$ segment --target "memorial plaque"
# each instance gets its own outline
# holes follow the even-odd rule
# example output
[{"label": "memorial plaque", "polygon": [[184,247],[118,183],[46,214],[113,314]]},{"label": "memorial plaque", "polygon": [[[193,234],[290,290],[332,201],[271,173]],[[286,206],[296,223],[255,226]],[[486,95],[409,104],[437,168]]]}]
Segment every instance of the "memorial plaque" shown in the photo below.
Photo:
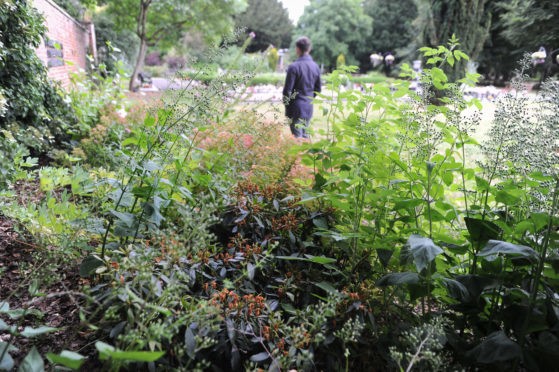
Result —
[{"label": "memorial plaque", "polygon": [[62,43],[50,38],[45,38],[45,42],[48,60],[47,61],[47,65],[49,68],[53,67],[64,66],[63,52],[63,48]]},{"label": "memorial plaque", "polygon": [[63,51],[60,49],[56,49],[48,48],[47,51],[47,57],[51,58],[52,57],[58,57],[62,58],[63,56]]},{"label": "memorial plaque", "polygon": [[59,58],[49,58],[47,64],[48,68],[55,67],[63,66],[64,64],[63,60],[62,60]]}]

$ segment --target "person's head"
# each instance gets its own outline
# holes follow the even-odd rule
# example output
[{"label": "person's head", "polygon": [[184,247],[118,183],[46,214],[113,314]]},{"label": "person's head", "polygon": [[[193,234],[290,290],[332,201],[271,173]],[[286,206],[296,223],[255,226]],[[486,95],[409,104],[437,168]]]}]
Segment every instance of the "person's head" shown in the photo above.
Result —
[{"label": "person's head", "polygon": [[311,42],[309,38],[305,36],[303,36],[298,38],[295,42],[297,55],[299,56],[310,53],[311,48]]}]

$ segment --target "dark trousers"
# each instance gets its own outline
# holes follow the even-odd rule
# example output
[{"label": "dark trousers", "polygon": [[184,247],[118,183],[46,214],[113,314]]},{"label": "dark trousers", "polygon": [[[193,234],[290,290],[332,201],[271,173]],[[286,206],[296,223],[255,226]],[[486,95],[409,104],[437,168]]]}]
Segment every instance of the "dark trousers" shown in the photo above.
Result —
[{"label": "dark trousers", "polygon": [[290,128],[293,135],[297,138],[309,138],[308,134],[307,129],[310,123],[310,119],[300,118],[292,118],[290,124]]}]

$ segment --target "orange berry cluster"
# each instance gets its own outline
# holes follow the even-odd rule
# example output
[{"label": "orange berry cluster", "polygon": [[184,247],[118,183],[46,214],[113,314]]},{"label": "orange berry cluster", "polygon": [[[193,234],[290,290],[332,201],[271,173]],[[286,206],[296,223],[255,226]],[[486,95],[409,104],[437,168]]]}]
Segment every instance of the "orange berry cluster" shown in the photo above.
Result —
[{"label": "orange berry cluster", "polygon": [[[272,320],[272,322],[269,326],[267,325],[262,325],[261,328],[261,332],[264,337],[268,342],[272,336],[276,336],[278,335],[278,331],[281,322]],[[284,339],[283,342],[285,341]]]},{"label": "orange berry cluster", "polygon": [[234,238],[233,236],[227,246],[230,249],[238,248],[238,251],[242,253],[245,257],[249,257],[253,255],[260,255],[262,251],[262,247],[255,243],[249,245],[246,238],[242,238],[241,234],[237,234]]},{"label": "orange berry cluster", "polygon": [[299,220],[294,216],[296,215],[289,213],[291,214],[281,216],[279,219],[272,217],[271,221],[272,225],[272,229],[275,231],[292,231],[297,228],[299,224]]},{"label": "orange berry cluster", "polygon": [[227,315],[236,312],[238,317],[239,315],[244,314],[248,320],[251,316],[258,316],[262,315],[265,309],[266,305],[264,297],[258,295],[256,296],[252,294],[244,295],[242,298],[233,291],[229,291],[226,287],[222,290],[214,294],[210,303],[211,305],[215,306],[225,312]]},{"label": "orange berry cluster", "polygon": [[[360,288],[361,289],[356,292],[348,292],[347,287],[342,290],[342,293],[349,297],[349,300],[345,300],[338,304],[338,307],[341,307],[346,308],[350,306],[353,301],[363,301],[367,298],[366,293],[366,287],[363,283]],[[372,309],[370,307],[368,308],[363,304],[361,304],[359,308],[364,311],[367,310],[368,312],[372,312]]]},{"label": "orange berry cluster", "polygon": [[279,194],[280,194],[283,188],[279,185],[275,185],[263,187],[249,181],[244,181],[239,183],[235,191],[238,197],[245,195],[253,195],[259,193],[266,198],[271,199],[275,198]]}]

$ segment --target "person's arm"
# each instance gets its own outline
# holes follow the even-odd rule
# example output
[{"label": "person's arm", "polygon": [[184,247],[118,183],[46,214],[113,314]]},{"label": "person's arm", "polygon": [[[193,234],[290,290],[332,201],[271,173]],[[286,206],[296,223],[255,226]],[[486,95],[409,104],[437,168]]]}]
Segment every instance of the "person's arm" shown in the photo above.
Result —
[{"label": "person's arm", "polygon": [[292,96],[294,88],[296,75],[293,67],[290,65],[287,69],[286,74],[286,78],[284,87],[283,92],[283,101],[284,105],[288,105]]},{"label": "person's arm", "polygon": [[316,93],[320,93],[321,91],[321,80],[320,73],[319,73],[317,78],[315,82],[314,89],[314,97],[316,97]]}]

